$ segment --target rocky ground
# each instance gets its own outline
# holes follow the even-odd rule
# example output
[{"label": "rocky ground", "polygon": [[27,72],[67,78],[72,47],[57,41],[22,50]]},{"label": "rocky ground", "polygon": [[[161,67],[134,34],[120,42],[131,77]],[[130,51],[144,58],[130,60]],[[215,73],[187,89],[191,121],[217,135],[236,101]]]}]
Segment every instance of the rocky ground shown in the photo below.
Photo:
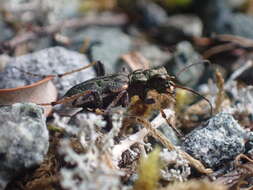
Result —
[{"label": "rocky ground", "polygon": [[189,190],[212,190],[248,190],[253,188],[253,65],[252,60],[253,38],[253,0],[247,0],[184,0],[180,1],[146,0],[131,1],[127,0],[46,0],[4,1],[0,5],[0,170],[0,189],[13,190],[37,190],[41,189],[56,190]]}]

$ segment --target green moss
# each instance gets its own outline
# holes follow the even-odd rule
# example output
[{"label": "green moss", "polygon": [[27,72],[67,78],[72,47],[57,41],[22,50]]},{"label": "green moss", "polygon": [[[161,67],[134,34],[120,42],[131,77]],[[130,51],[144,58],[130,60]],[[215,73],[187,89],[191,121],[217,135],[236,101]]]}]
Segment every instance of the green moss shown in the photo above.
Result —
[{"label": "green moss", "polygon": [[51,131],[56,132],[60,132],[60,133],[64,131],[63,129],[56,126],[54,125],[49,125],[51,124],[47,125],[48,130]]},{"label": "green moss", "polygon": [[153,190],[157,189],[157,186],[160,175],[160,171],[161,165],[159,158],[160,153],[160,149],[158,148],[157,148],[146,157],[141,159],[138,170],[139,179],[135,182],[133,190]]}]

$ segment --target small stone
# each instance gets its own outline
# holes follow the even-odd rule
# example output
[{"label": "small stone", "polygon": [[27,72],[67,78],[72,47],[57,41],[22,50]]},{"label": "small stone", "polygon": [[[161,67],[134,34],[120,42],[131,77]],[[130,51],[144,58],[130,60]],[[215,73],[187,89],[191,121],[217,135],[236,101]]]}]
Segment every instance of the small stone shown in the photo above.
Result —
[{"label": "small stone", "polygon": [[201,63],[202,61],[201,56],[195,51],[193,47],[189,42],[185,41],[178,43],[177,47],[176,45],[176,50],[173,55],[172,58],[165,66],[168,72],[169,73],[179,78],[176,79],[180,82],[184,84],[184,85],[192,87],[198,83],[201,77],[204,70],[204,64],[198,64],[191,67],[186,71],[181,73],[179,77],[177,75],[179,71],[183,69],[187,66],[196,63]]},{"label": "small stone", "polygon": [[137,1],[137,10],[139,15],[140,13],[140,17],[142,17],[140,24],[144,27],[149,29],[158,27],[159,26],[166,22],[168,17],[166,11],[160,6],[152,1],[140,0],[141,1]]},{"label": "small stone", "polygon": [[[167,26],[173,28],[171,27],[178,29],[178,30],[183,32],[185,35],[192,36],[196,36],[200,37],[202,34],[203,26],[201,20],[197,16],[191,15],[181,14],[177,14],[179,15],[170,16],[164,26],[165,27]],[[171,35],[173,36],[172,33]]]},{"label": "small stone", "polygon": [[[5,68],[5,72],[0,72],[0,88],[14,88],[18,86],[22,86],[27,85],[39,80],[38,77],[34,77],[30,75],[20,71],[11,66],[15,66],[25,71],[37,74],[47,75],[56,74],[60,74],[77,69],[89,64],[89,62],[85,55],[83,55],[77,52],[71,51],[61,47],[55,47],[46,49],[33,53],[21,56],[11,59]],[[54,82],[58,90],[60,96],[64,95],[68,89],[79,83],[83,82],[96,76],[92,68],[88,68],[88,69],[65,76],[62,78],[55,78]]]},{"label": "small stone", "polygon": [[147,45],[140,47],[138,51],[139,52],[148,60],[150,64],[150,68],[155,67],[161,66],[165,64],[165,63],[171,59],[171,54],[170,54],[167,52],[162,51],[161,49],[154,45]]},{"label": "small stone", "polygon": [[0,162],[1,160],[0,169],[0,189],[4,189],[7,184],[17,175],[23,171],[23,170],[31,168],[38,165],[43,162],[44,157],[47,153],[49,145],[49,136],[42,108],[34,104],[28,103],[23,104],[19,103],[10,106],[0,107]]},{"label": "small stone", "polygon": [[192,41],[191,40],[193,36],[198,37],[202,36],[203,27],[202,20],[201,22],[200,18],[194,15],[188,14],[177,14],[179,15],[174,15],[167,18],[166,22],[160,25],[153,30],[151,34],[153,38],[157,40],[160,43],[166,45],[176,44],[182,41],[188,40]]},{"label": "small stone", "polygon": [[239,13],[234,13],[232,9],[229,5],[229,2],[225,0],[194,0],[193,3],[196,10],[196,12],[200,18],[201,18],[204,25],[204,32],[206,35],[219,34],[231,34],[233,35],[240,36],[248,38],[253,39],[253,35],[252,31],[253,27],[253,17],[245,14]]},{"label": "small stone", "polygon": [[[89,54],[89,58],[91,61],[95,61],[100,60],[104,65],[105,69],[105,73],[107,74],[116,72],[116,65],[121,56],[122,55],[129,52],[131,48],[131,40],[129,36],[121,31],[119,28],[105,27],[94,26],[86,29],[78,33],[75,33],[75,35],[71,34],[71,39],[74,44],[83,44],[83,40],[88,40],[91,46],[88,53]],[[75,47],[75,49],[79,49],[77,48]]]},{"label": "small stone", "polygon": [[208,167],[215,168],[223,164],[227,161],[234,159],[237,155],[244,152],[245,148],[245,139],[248,139],[246,131],[234,120],[233,116],[227,113],[220,113],[215,116],[211,118],[208,122],[206,126],[202,126],[194,130],[186,136],[182,143],[182,147],[186,152],[190,154],[195,158],[199,160]]},{"label": "small stone", "polygon": [[158,127],[158,130],[162,132],[165,137],[175,145],[178,146],[180,144],[180,140],[177,136],[176,132],[167,124],[162,124],[162,125]]},{"label": "small stone", "polygon": [[14,31],[12,31],[10,27],[6,24],[5,23],[3,18],[2,17],[1,15],[0,17],[0,29],[1,27],[0,34],[0,42],[3,42],[10,39],[14,36]]},{"label": "small stone", "polygon": [[9,61],[10,61],[11,57],[9,55],[5,54],[1,54],[0,57],[0,72],[2,72]]},{"label": "small stone", "polygon": [[242,6],[246,5],[247,1],[248,0],[225,0],[229,2],[228,3],[229,7],[234,8],[240,8],[238,9],[242,8]]}]

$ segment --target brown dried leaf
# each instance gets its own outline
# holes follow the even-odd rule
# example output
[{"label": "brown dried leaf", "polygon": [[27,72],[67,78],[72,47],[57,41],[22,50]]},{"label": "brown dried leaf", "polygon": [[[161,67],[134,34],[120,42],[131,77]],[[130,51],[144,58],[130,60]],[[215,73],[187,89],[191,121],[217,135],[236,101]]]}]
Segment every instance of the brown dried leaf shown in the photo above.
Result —
[{"label": "brown dried leaf", "polygon": [[[32,84],[20,87],[5,89],[0,89],[0,105],[9,105],[20,102],[30,102],[38,104],[45,103],[50,103],[56,100],[57,98],[57,92],[56,88],[52,82],[53,81],[51,81],[53,77],[50,76],[43,79]],[[49,115],[52,109],[52,106],[43,106],[44,110],[44,113],[46,116]]]}]

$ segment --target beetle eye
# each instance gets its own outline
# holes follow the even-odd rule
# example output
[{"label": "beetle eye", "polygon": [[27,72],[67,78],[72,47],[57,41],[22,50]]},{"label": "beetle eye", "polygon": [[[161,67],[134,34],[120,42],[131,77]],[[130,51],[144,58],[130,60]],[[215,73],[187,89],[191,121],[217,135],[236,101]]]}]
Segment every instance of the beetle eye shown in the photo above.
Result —
[{"label": "beetle eye", "polygon": [[170,81],[166,81],[166,87],[169,87],[171,85]]},{"label": "beetle eye", "polygon": [[157,75],[153,75],[151,78],[159,79],[166,80],[167,78],[167,76],[162,74],[155,74]]}]

